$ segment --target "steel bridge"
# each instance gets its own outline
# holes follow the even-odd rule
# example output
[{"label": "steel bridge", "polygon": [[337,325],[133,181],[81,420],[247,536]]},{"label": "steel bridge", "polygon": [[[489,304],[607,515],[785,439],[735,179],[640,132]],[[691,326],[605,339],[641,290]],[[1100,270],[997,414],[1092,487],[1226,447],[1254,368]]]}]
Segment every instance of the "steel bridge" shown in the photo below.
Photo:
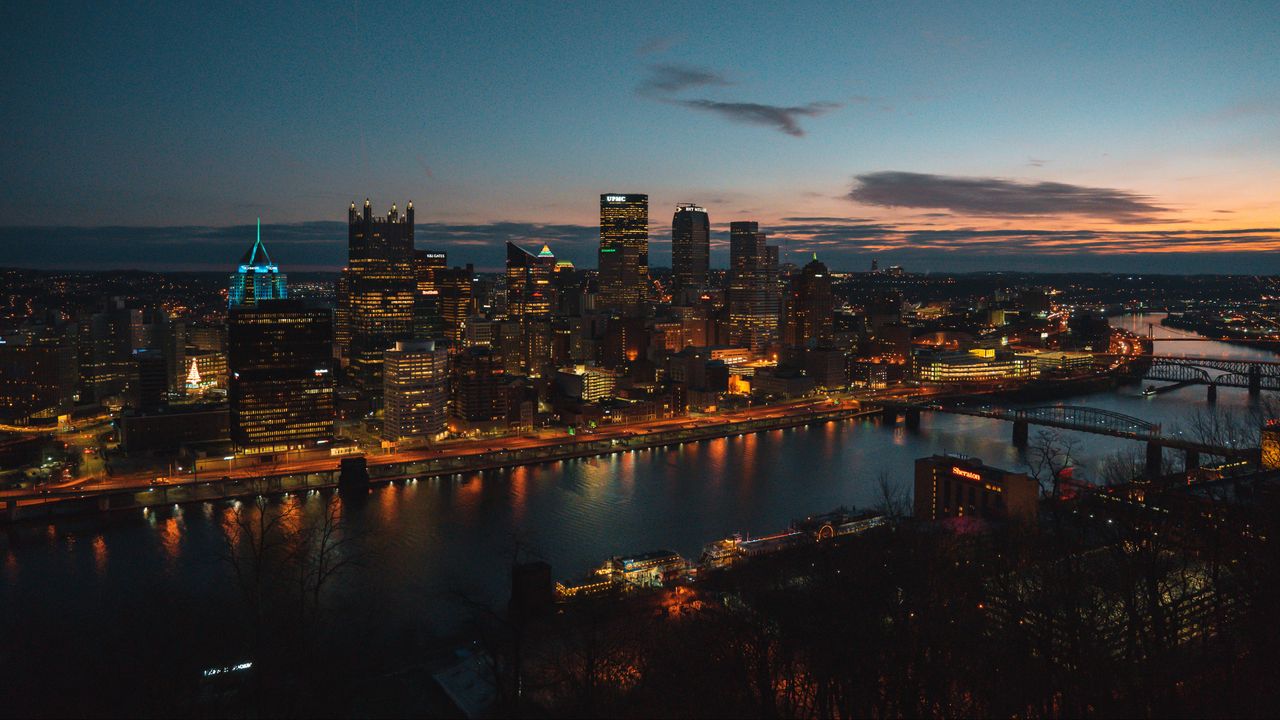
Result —
[{"label": "steel bridge", "polygon": [[1024,448],[1029,442],[1029,426],[1034,425],[1109,436],[1147,443],[1147,470],[1152,476],[1159,475],[1163,449],[1168,448],[1184,452],[1186,469],[1198,467],[1201,455],[1237,460],[1257,460],[1259,448],[1217,446],[1182,438],[1162,435],[1160,425],[1135,417],[1099,408],[1065,405],[1052,405],[1023,408],[1003,408],[991,406],[947,405],[906,400],[885,402],[881,405],[884,418],[895,422],[900,414],[905,414],[908,426],[918,426],[920,414],[927,411],[987,418],[1013,422],[1013,445]]},{"label": "steel bridge", "polygon": [[1151,362],[1142,377],[1147,379],[1170,381],[1186,384],[1196,383],[1214,386],[1237,387],[1247,388],[1252,392],[1263,390],[1280,390],[1280,362],[1236,360],[1238,359],[1151,355],[1140,358]]},{"label": "steel bridge", "polygon": [[1160,436],[1160,426],[1138,418],[1103,409],[1082,406],[1056,405],[1009,409],[980,407],[976,408],[958,405],[947,407],[934,407],[929,409],[937,411],[1003,420],[1030,425],[1038,425],[1105,435],[1135,440],[1149,440]]}]

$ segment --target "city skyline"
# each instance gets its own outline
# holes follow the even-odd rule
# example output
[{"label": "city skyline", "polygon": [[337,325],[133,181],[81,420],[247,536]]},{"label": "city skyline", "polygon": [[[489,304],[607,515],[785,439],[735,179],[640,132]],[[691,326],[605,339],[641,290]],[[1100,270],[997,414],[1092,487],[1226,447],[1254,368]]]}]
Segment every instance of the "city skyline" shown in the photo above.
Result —
[{"label": "city skyline", "polygon": [[[340,205],[355,197],[415,199],[419,208],[419,247],[437,247],[487,270],[500,268],[504,242],[551,248],[580,267],[592,267],[599,231],[593,197],[612,190],[649,194],[654,267],[671,265],[667,213],[683,201],[701,204],[712,216],[712,266],[726,267],[728,222],[754,220],[796,258],[817,251],[833,270],[865,270],[871,259],[931,271],[1058,269],[1174,272],[1280,271],[1280,213],[1272,190],[1280,181],[1280,57],[1271,50],[1280,10],[1273,5],[1115,7],[1096,3],[1068,8],[990,4],[960,8],[906,3],[884,8],[807,5],[804,12],[711,5],[698,12],[694,29],[672,32],[669,7],[600,8],[589,5],[479,12],[443,4],[425,12],[359,4],[237,11],[179,4],[162,8],[47,6],[6,8],[6,104],[5,226],[0,228],[0,266],[223,270],[228,248],[243,245],[251,219],[261,215],[274,258],[292,271],[337,269],[343,260]],[[383,112],[374,120],[358,112],[361,93],[377,93]],[[377,31],[384,16],[415,30],[401,37]],[[138,36],[162,25],[164,37]]]},{"label": "city skyline", "polygon": [[1280,696],[1268,683],[1280,661],[1273,611],[1280,574],[1280,0],[867,2],[596,3],[319,0],[280,7],[183,0],[147,4],[51,1],[0,4],[0,154],[0,607],[0,720],[6,717],[1060,717],[1272,717]]}]

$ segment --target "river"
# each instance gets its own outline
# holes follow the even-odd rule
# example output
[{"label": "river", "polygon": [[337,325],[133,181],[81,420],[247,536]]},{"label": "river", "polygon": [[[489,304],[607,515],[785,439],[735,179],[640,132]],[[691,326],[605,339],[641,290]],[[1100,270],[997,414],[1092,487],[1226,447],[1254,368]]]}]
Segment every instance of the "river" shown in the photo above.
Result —
[{"label": "river", "polygon": [[[934,453],[962,452],[1010,470],[1025,470],[1026,458],[1010,444],[1010,426],[996,420],[926,413],[917,432],[868,420],[842,422],[466,476],[376,487],[365,502],[343,507],[346,523],[356,536],[362,562],[342,577],[335,594],[367,611],[369,632],[430,637],[457,631],[465,614],[459,595],[496,605],[506,599],[510,561],[516,544],[551,563],[557,579],[574,579],[610,556],[666,548],[696,559],[704,543],[737,532],[761,534],[784,528],[794,519],[844,506],[868,507],[878,502],[877,478],[883,473],[909,492],[914,459]],[[228,503],[206,503],[145,513],[65,519],[13,528],[0,540],[0,601],[8,624],[51,623],[50,633],[109,627],[125,631],[155,603],[232,602],[229,568],[218,559],[222,545],[220,520]],[[1159,423],[1172,433],[1205,403],[1206,388],[1194,386],[1146,397],[1137,385],[1063,401],[1117,411]],[[1275,360],[1271,353],[1215,342],[1158,343],[1157,352]],[[1104,457],[1135,444],[1101,436],[1079,435],[1081,468],[1086,476]],[[1115,317],[1112,323],[1145,334],[1150,323],[1159,337],[1187,335],[1159,326],[1160,314]],[[1218,407],[1244,409],[1250,401],[1245,390],[1220,388]],[[300,501],[314,515],[330,500],[315,493]]]}]

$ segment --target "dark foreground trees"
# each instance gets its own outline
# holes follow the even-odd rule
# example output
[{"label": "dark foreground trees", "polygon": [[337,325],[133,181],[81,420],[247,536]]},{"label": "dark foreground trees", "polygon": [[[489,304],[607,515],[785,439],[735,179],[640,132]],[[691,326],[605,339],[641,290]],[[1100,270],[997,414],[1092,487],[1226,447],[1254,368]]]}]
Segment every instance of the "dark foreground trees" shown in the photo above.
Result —
[{"label": "dark foreground trees", "polygon": [[[504,698],[508,714],[641,717],[901,717],[1270,716],[1278,696],[1267,678],[1275,668],[1278,559],[1272,543],[1241,536],[1238,528],[1158,526],[1132,517],[1126,525],[1086,505],[1065,509],[1064,519],[1041,528],[903,525],[845,541],[753,561],[690,586],[632,598],[604,598],[576,605],[534,624],[523,632],[521,694]],[[1259,511],[1249,522],[1274,528],[1275,522]],[[492,648],[502,672],[502,645]]]}]

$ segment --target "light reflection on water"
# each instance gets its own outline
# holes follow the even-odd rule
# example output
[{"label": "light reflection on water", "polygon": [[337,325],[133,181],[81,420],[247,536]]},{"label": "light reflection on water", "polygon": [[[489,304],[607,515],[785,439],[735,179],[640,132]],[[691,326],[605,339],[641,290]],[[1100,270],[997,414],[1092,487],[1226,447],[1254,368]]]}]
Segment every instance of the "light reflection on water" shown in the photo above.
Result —
[{"label": "light reflection on water", "polygon": [[[551,563],[557,578],[575,577],[610,556],[666,547],[695,558],[704,543],[737,532],[761,534],[783,528],[793,519],[843,506],[868,506],[878,502],[877,478],[882,472],[909,490],[913,459],[937,452],[963,452],[1015,471],[1025,468],[1025,457],[1011,445],[1009,424],[980,418],[924,413],[919,430],[885,427],[873,419],[839,422],[519,468],[505,472],[474,473],[373,488],[367,497],[344,503],[340,511],[366,556],[344,579],[343,592],[376,604],[392,628],[404,624],[431,629],[453,628],[461,614],[449,599],[457,591],[492,602],[505,600],[508,567],[516,544]],[[18,612],[51,597],[121,597],[143,603],[156,586],[185,595],[217,597],[230,594],[228,569],[218,560],[233,507],[229,502],[158,510],[148,513],[65,520],[43,526],[21,526],[0,539],[0,603]],[[1205,403],[1205,388],[1194,386],[1155,396],[1142,396],[1140,385],[1064,400],[1134,415],[1174,428]],[[1120,439],[1080,434],[1082,470],[1086,476],[1109,454],[1136,446]],[[317,492],[269,501],[298,508],[300,517],[318,518],[337,495]],[[1184,343],[1203,355],[1275,358],[1258,350],[1213,343]],[[1250,401],[1244,390],[1220,388],[1218,407],[1246,408]],[[1142,331],[1159,317],[1120,320]],[[86,602],[75,607],[88,621],[96,606]]]}]

